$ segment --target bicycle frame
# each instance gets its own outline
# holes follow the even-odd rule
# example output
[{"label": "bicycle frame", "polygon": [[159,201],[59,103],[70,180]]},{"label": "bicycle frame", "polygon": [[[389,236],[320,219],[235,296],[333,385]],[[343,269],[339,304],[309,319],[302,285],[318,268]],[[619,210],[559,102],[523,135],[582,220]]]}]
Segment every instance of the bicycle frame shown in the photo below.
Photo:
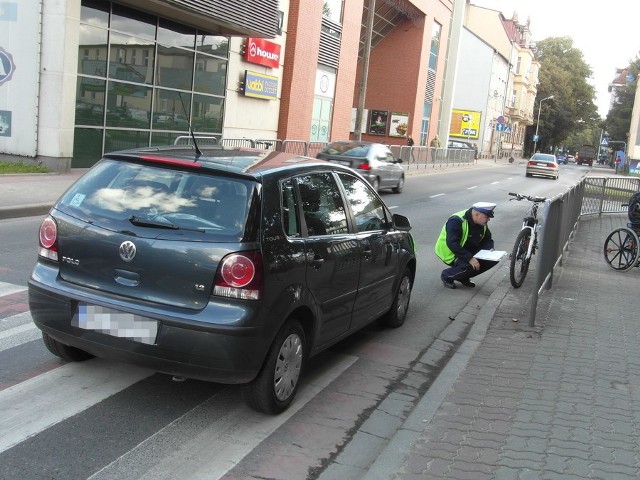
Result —
[{"label": "bicycle frame", "polygon": [[[539,204],[547,199],[543,197],[535,197],[514,193],[508,193],[516,200],[529,200],[531,204],[528,214],[524,217],[521,229],[517,236],[510,258],[510,278],[513,288],[520,288],[527,274],[530,261],[537,247],[537,239],[539,232],[542,227],[538,220],[537,215]],[[523,249],[526,245],[526,251]]]}]

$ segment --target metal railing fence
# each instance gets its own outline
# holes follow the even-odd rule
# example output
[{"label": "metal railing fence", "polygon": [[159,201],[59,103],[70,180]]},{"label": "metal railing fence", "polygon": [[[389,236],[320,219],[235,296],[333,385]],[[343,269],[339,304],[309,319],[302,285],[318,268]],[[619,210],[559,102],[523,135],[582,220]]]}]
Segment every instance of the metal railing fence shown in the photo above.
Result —
[{"label": "metal railing fence", "polygon": [[563,264],[570,242],[577,230],[580,218],[584,215],[601,215],[605,213],[627,213],[627,207],[622,205],[627,203],[632,194],[640,191],[640,178],[634,177],[585,177],[568,190],[546,201],[543,210],[535,277],[534,290],[529,312],[529,326],[534,327],[538,300],[544,289],[552,288],[554,267]]}]

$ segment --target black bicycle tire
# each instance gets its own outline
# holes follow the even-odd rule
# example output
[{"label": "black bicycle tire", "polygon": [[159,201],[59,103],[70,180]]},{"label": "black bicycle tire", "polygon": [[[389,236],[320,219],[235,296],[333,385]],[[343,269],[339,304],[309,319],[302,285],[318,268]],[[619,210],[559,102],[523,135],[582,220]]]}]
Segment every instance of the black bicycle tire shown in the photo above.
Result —
[{"label": "black bicycle tire", "polygon": [[[639,250],[638,238],[635,232],[631,229],[625,227],[621,227],[612,231],[607,237],[604,243],[603,252],[606,262],[613,270],[625,272],[629,270],[638,263]],[[629,236],[633,243],[630,250],[626,243],[629,239]],[[611,251],[609,245],[611,241],[615,247],[615,253],[613,249]],[[625,238],[620,237],[623,233]],[[617,239],[613,238],[617,235]],[[614,253],[612,256],[608,254]],[[614,261],[616,264],[614,267]]]},{"label": "black bicycle tire", "polygon": [[[531,229],[525,228],[520,231],[514,244],[510,259],[510,279],[511,283],[514,288],[520,288],[525,280],[529,267],[530,259],[522,258],[522,255],[526,255],[528,244],[526,240],[531,241]],[[517,264],[520,264],[520,268],[516,271]],[[520,259],[518,253],[522,250],[520,255]]]}]

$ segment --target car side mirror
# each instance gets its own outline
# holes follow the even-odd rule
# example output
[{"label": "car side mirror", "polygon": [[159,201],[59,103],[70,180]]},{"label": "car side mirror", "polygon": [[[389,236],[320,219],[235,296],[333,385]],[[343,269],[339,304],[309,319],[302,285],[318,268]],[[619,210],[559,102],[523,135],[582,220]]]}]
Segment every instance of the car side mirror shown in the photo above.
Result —
[{"label": "car side mirror", "polygon": [[402,158],[398,158],[394,161],[397,163],[403,163],[403,162]]},{"label": "car side mirror", "polygon": [[393,214],[392,219],[393,227],[398,230],[403,231],[410,231],[412,227],[408,218],[408,217],[398,214]]}]

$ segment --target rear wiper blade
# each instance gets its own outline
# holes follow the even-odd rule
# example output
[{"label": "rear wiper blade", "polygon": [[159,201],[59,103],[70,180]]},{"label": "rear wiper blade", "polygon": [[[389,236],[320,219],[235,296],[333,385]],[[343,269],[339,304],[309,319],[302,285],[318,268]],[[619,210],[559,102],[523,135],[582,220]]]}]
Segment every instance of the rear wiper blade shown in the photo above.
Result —
[{"label": "rear wiper blade", "polygon": [[174,230],[185,230],[204,233],[207,231],[201,228],[197,228],[181,227],[172,223],[157,221],[150,219],[146,219],[134,216],[132,216],[127,220],[134,225],[138,226],[158,228]]},{"label": "rear wiper blade", "polygon": [[151,220],[138,217],[132,216],[127,220],[134,225],[138,226],[153,227],[158,228],[171,229],[176,230],[180,228],[179,226],[170,223]]}]

